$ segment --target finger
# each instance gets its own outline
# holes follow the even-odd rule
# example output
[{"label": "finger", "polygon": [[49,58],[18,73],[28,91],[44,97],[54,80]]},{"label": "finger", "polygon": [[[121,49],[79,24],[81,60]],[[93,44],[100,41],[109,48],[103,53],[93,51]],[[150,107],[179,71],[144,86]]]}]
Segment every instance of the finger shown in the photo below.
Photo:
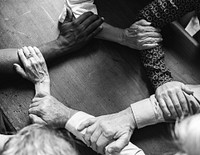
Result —
[{"label": "finger", "polygon": [[184,112],[188,113],[189,111],[187,100],[183,92],[181,90],[177,92],[177,96],[183,111]]},{"label": "finger", "polygon": [[141,40],[140,44],[153,44],[158,43],[164,40],[161,38],[154,38],[148,37],[146,38],[142,40]]},{"label": "finger", "polygon": [[86,35],[88,35],[92,33],[93,33],[93,31],[97,29],[99,27],[100,27],[103,22],[104,21],[100,18],[88,26],[86,30],[85,31]]},{"label": "finger", "polygon": [[100,18],[99,17],[99,16],[93,14],[93,15],[89,17],[80,24],[80,26],[84,27],[83,28],[83,29],[87,29],[86,28]]},{"label": "finger", "polygon": [[[173,105],[174,105],[176,112],[177,113],[179,118],[181,117],[183,113],[182,109],[181,104],[185,104],[178,101],[181,101],[178,99],[176,94],[174,93],[170,93],[169,96],[171,100]],[[182,102],[182,99],[181,100]]]},{"label": "finger", "polygon": [[156,32],[142,32],[144,33],[140,33],[138,34],[140,38],[145,38],[143,39],[148,38],[153,38],[162,39],[162,35],[160,33]]},{"label": "finger", "polygon": [[96,143],[100,136],[102,132],[98,127],[93,133],[90,138],[91,146],[91,148],[95,151],[97,151],[97,147]]},{"label": "finger", "polygon": [[36,106],[40,105],[40,102],[33,102],[35,103],[31,103],[29,106],[29,108],[38,107]]},{"label": "finger", "polygon": [[173,104],[170,98],[168,97],[170,96],[166,96],[164,99],[165,102],[170,112],[173,119],[176,119],[177,117],[178,116]]},{"label": "finger", "polygon": [[193,95],[189,95],[186,93],[184,93],[184,95],[186,98],[188,102],[189,111],[187,111],[191,114],[194,114],[198,112],[199,112],[200,108],[199,102],[198,101]]},{"label": "finger", "polygon": [[88,119],[80,124],[77,129],[79,131],[81,131],[90,126],[93,124],[94,124],[94,123],[96,119],[92,118],[93,119]]},{"label": "finger", "polygon": [[90,126],[86,129],[86,132],[83,137],[87,146],[91,146],[91,141],[90,140],[92,135],[95,131],[96,129],[96,125],[94,124]]},{"label": "finger", "polygon": [[165,102],[162,98],[159,98],[157,99],[160,107],[165,117],[170,117],[171,115],[171,114]]},{"label": "finger", "polygon": [[151,25],[151,22],[149,22],[144,19],[140,20],[134,23],[135,24],[140,25],[147,26]]},{"label": "finger", "polygon": [[188,86],[183,84],[181,88],[182,88],[183,91],[189,94],[193,94],[195,92],[191,90]]},{"label": "finger", "polygon": [[155,47],[159,45],[158,43],[154,43],[152,44],[143,44],[141,50],[150,49]]},{"label": "finger", "polygon": [[152,26],[142,26],[138,25],[137,27],[137,31],[140,32],[160,32],[160,29],[158,29]]},{"label": "finger", "polygon": [[110,143],[108,142],[112,141],[107,138],[102,134],[99,136],[99,138],[96,143],[97,147],[97,152],[101,154],[105,154],[105,147]]},{"label": "finger", "polygon": [[37,96],[32,99],[32,103],[37,102],[38,102],[44,97],[39,97]]},{"label": "finger", "polygon": [[22,63],[24,67],[27,67],[28,62],[26,56],[24,54],[23,50],[21,48],[19,51],[18,49],[18,54],[19,58]]},{"label": "finger", "polygon": [[23,78],[27,78],[27,75],[24,70],[20,65],[15,63],[14,65],[13,65],[17,73],[20,74]]},{"label": "finger", "polygon": [[75,24],[79,25],[89,17],[93,15],[93,13],[91,12],[87,12],[83,14],[76,19],[74,20],[74,24]]},{"label": "finger", "polygon": [[33,47],[35,51],[35,52],[39,58],[41,60],[45,62],[45,60],[41,52],[37,47]]},{"label": "finger", "polygon": [[106,151],[110,154],[114,153],[115,152],[120,152],[124,147],[128,145],[129,141],[129,135],[127,134],[122,135],[119,139],[118,139],[115,141],[114,141],[111,143],[106,147]]},{"label": "finger", "polygon": [[39,61],[39,57],[37,56],[34,48],[30,46],[28,48],[33,57],[36,61]]},{"label": "finger", "polygon": [[102,31],[102,27],[101,26],[99,27],[91,33],[88,35],[87,40],[87,41],[93,38],[101,31]]},{"label": "finger", "polygon": [[30,51],[29,50],[26,46],[22,48],[23,50],[23,52],[27,59],[28,58],[29,58]]},{"label": "finger", "polygon": [[35,115],[31,114],[29,114],[29,117],[32,122],[32,123],[43,124],[48,124],[44,121],[39,117]]},{"label": "finger", "polygon": [[66,15],[64,21],[65,22],[69,22],[73,21],[74,17],[72,10],[67,6],[66,9]]},{"label": "finger", "polygon": [[40,118],[41,114],[41,113],[39,109],[39,106],[35,107],[33,107],[28,110],[29,114],[33,114],[39,116]]}]

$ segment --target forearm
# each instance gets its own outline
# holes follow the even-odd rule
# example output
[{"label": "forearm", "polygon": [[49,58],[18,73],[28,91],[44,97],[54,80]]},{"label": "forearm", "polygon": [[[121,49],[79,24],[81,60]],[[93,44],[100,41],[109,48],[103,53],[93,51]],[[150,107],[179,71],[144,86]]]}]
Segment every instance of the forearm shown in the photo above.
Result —
[{"label": "forearm", "polygon": [[[71,52],[70,46],[69,45],[65,45],[65,46],[61,44],[59,40],[56,40],[49,42],[38,46],[38,47],[42,53],[46,61],[49,62],[56,58],[67,54]],[[14,49],[1,49],[0,52],[0,71],[1,75],[12,75],[16,73],[14,69],[13,70],[13,65],[14,63],[21,64],[18,57],[17,51],[18,49],[16,48],[12,48]],[[21,48],[20,46],[19,48]]]},{"label": "forearm", "polygon": [[[151,22],[153,26],[157,28],[161,28],[165,26],[167,24],[177,19],[185,14],[190,11],[200,8],[199,5],[199,1],[197,0],[188,1],[186,0],[174,0],[170,1],[166,0],[157,1],[159,0],[154,0],[154,1],[141,10],[137,19],[139,20],[141,19],[145,19],[150,22]],[[152,83],[155,89],[159,86],[163,84],[172,80],[172,77],[164,62],[164,50],[163,50],[161,45],[157,47],[149,50],[145,50],[141,51],[142,58],[142,62],[147,72],[147,75]]]},{"label": "forearm", "polygon": [[[171,122],[176,120],[177,118],[172,117],[174,116],[166,116],[162,111],[160,107],[160,105],[155,96],[156,95],[151,95],[150,98],[147,98],[132,104],[131,103],[131,107],[136,124],[138,128],[141,128],[146,126],[155,124],[163,122]],[[194,108],[193,109],[193,110],[188,112],[191,114],[194,114],[192,113],[199,110],[200,98],[200,85],[186,85],[194,92],[193,95],[186,95],[188,107],[189,106],[193,108],[188,108],[190,109]],[[195,109],[196,108],[198,109]]]}]

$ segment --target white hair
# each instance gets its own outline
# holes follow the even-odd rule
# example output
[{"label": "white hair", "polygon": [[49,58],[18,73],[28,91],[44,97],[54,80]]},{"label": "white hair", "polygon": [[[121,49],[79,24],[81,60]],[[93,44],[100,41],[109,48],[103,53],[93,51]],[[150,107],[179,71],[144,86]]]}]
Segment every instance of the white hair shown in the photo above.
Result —
[{"label": "white hair", "polygon": [[176,141],[176,142],[180,148],[182,152],[182,154],[193,155],[200,155],[200,114],[198,114],[191,116],[187,117],[180,121],[177,121],[175,125],[174,133]]},{"label": "white hair", "polygon": [[33,125],[28,126],[19,131],[16,135],[9,139],[7,143],[6,143],[2,152],[2,155],[76,155],[78,154],[70,141],[65,140],[63,135],[60,133],[46,126],[37,124],[33,124]]}]

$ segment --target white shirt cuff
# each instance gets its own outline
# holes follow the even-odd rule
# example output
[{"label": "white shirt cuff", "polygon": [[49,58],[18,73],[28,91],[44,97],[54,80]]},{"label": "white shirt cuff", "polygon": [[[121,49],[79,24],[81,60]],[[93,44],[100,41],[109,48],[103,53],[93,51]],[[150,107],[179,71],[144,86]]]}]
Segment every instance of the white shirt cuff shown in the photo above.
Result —
[{"label": "white shirt cuff", "polygon": [[164,122],[164,119],[163,114],[160,108],[156,99],[155,100],[155,95],[152,95],[151,97],[137,102],[132,104],[131,103],[131,108],[138,128],[141,128],[146,126],[151,125],[162,122]]}]

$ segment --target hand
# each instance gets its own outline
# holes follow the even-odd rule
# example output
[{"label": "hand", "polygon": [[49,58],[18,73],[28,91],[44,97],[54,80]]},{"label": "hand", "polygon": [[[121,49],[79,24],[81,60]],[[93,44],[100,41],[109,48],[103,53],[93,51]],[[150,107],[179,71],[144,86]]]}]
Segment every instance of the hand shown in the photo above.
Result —
[{"label": "hand", "polygon": [[129,28],[125,29],[123,33],[122,34],[121,44],[129,47],[134,49],[141,50],[153,48],[157,46],[159,45],[157,44],[163,40],[161,34],[160,35],[160,30],[155,28],[151,26],[150,27],[151,23],[146,21],[147,20],[142,19],[142,20],[136,22]]},{"label": "hand", "polygon": [[18,64],[14,64],[14,67],[17,73],[19,73],[22,77],[31,81],[35,84],[35,88],[36,92],[35,96],[43,96],[47,94],[50,95],[50,80],[48,71],[46,63],[44,58],[40,51],[37,47],[32,47],[28,46],[30,47],[23,47],[23,48],[18,50],[18,55],[21,62],[24,68],[23,68]]},{"label": "hand", "polygon": [[49,82],[50,80],[46,63],[41,53],[37,47],[32,47],[28,46],[30,47],[23,47],[23,48],[18,50],[18,55],[20,60],[23,65],[24,68],[23,68],[18,64],[14,64],[14,68],[16,69],[17,73],[19,73],[22,77],[31,81],[34,83],[38,83]]},{"label": "hand", "polygon": [[45,123],[52,126],[56,127],[60,128],[58,127],[64,128],[66,123],[68,120],[76,111],[71,109],[67,107],[52,96],[49,95],[42,98],[34,98],[32,101],[32,103],[29,108],[29,115],[33,122],[34,123]]},{"label": "hand", "polygon": [[121,112],[109,115],[101,116],[91,119],[89,119],[82,123],[78,128],[79,132],[86,128],[86,132],[84,136],[84,139],[87,145],[97,152],[103,154],[105,153],[105,151],[111,154],[114,152],[119,152],[129,143],[130,139],[131,136],[135,127],[135,124],[132,112],[130,108],[126,108],[128,109],[121,111]]},{"label": "hand", "polygon": [[95,16],[92,12],[88,12],[86,13],[85,13],[78,18],[72,21],[70,21],[74,18],[67,16],[65,21],[59,26],[60,34],[57,39],[59,43],[60,44],[64,47],[70,47],[73,51],[78,49],[84,45],[97,34],[103,29],[100,27],[103,22],[103,19],[96,15]]},{"label": "hand", "polygon": [[188,113],[189,111],[188,103],[186,98],[184,94],[184,92],[189,95],[193,93],[187,86],[180,82],[174,81],[170,82],[168,82],[158,87],[155,94],[156,98],[157,99],[161,109],[163,112],[165,118],[176,119],[177,117],[181,117],[184,113]]}]

